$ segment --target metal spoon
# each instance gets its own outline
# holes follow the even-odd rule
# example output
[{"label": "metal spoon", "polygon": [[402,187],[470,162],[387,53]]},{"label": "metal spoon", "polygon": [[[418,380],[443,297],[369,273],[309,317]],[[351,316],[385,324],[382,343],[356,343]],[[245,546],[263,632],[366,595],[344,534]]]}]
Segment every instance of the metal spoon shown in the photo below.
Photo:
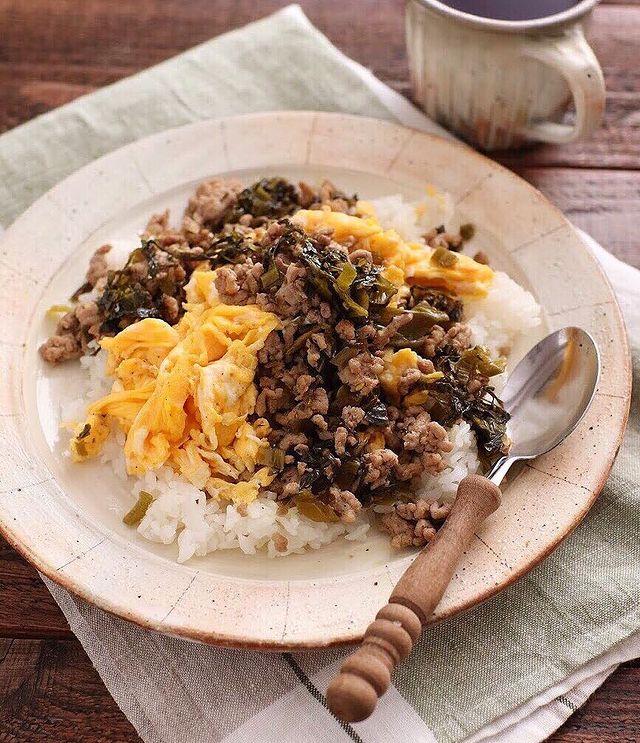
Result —
[{"label": "metal spoon", "polygon": [[578,328],[565,328],[549,335],[532,348],[511,373],[502,395],[505,407],[511,415],[507,432],[513,444],[508,454],[496,462],[486,476],[470,475],[460,483],[454,505],[448,518],[436,537],[416,558],[398,582],[386,606],[381,609],[367,630],[362,644],[343,664],[340,672],[327,688],[327,699],[330,709],[338,718],[350,722],[362,721],[373,712],[379,698],[388,688],[391,673],[397,664],[408,655],[441,598],[454,573],[456,565],[481,523],[501,504],[501,492],[498,486],[514,462],[538,457],[561,443],[576,427],[591,404],[600,374],[600,358],[596,344],[587,332]]}]

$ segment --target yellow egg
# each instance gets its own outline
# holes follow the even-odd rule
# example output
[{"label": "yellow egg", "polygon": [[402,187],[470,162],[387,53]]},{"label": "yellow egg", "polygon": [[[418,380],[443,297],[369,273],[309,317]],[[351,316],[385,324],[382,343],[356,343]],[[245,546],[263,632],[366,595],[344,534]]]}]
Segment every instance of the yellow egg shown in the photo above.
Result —
[{"label": "yellow egg", "polygon": [[443,289],[459,295],[478,297],[485,296],[493,279],[493,272],[490,267],[480,264],[464,254],[455,254],[456,259],[451,266],[443,267],[432,259],[434,250],[422,243],[408,243],[393,229],[384,230],[377,220],[373,207],[367,202],[358,202],[357,208],[362,217],[321,210],[299,210],[293,218],[310,235],[320,227],[327,227],[333,230],[333,239],[340,243],[349,238],[356,238],[354,247],[367,249],[389,268],[393,267],[402,271],[409,282]]},{"label": "yellow egg", "polygon": [[186,290],[186,312],[174,328],[158,319],[146,319],[127,328],[114,337],[103,339],[102,346],[108,353],[107,371],[115,380],[111,393],[89,406],[87,424],[79,426],[71,443],[72,454],[77,461],[98,454],[109,434],[109,419],[116,419],[126,433],[125,456],[129,473],[139,475],[167,463],[196,486],[238,503],[248,503],[256,497],[260,488],[269,483],[273,476],[266,467],[256,471],[259,452],[270,429],[267,420],[259,419],[253,425],[246,419],[254,410],[257,393],[254,381],[258,353],[271,332],[282,327],[278,317],[255,306],[233,306],[220,303],[215,287],[215,272],[201,266],[193,274]]},{"label": "yellow egg", "polygon": [[124,359],[140,359],[158,367],[178,341],[178,335],[175,329],[162,320],[153,318],[147,318],[124,329],[114,337],[103,338],[100,343],[101,347],[107,350],[108,354],[107,372],[111,374]]},{"label": "yellow egg", "polygon": [[264,467],[259,470],[247,481],[242,481],[235,483],[228,482],[219,478],[212,477],[207,484],[207,491],[212,497],[225,499],[237,504],[247,504],[253,501],[257,496],[260,488],[269,485],[275,477],[275,473],[270,472],[268,468]]},{"label": "yellow egg", "polygon": [[73,461],[80,462],[97,455],[101,450],[110,433],[110,426],[106,416],[102,415],[90,414],[85,422],[75,427],[74,431],[74,435],[70,443],[70,448]]},{"label": "yellow egg", "polygon": [[412,349],[401,349],[395,352],[388,348],[383,355],[384,368],[379,377],[382,388],[394,403],[399,402],[400,397],[398,393],[398,384],[403,374],[408,370],[418,368],[418,355]]}]

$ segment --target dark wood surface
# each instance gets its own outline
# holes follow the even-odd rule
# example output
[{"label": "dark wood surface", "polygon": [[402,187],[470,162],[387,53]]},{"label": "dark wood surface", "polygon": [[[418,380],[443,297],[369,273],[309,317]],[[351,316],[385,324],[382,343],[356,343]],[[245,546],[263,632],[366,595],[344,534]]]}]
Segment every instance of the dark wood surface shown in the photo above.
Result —
[{"label": "dark wood surface", "polygon": [[[286,4],[278,0],[136,0],[0,0],[0,131],[4,131],[72,99],[167,58],[206,39],[240,26]],[[0,743],[104,743],[140,741],[134,730],[118,709],[36,573],[0,539]],[[561,147],[542,146],[502,155],[499,159],[541,189],[572,219],[618,256],[640,267],[640,67],[637,60],[640,43],[640,0],[623,4],[607,1],[596,9],[589,36],[604,69],[608,92],[605,126],[589,141]],[[343,50],[400,92],[409,94],[401,0],[301,0],[301,4],[313,22]],[[623,665],[551,739],[552,743],[633,743],[640,740],[640,662]]]}]

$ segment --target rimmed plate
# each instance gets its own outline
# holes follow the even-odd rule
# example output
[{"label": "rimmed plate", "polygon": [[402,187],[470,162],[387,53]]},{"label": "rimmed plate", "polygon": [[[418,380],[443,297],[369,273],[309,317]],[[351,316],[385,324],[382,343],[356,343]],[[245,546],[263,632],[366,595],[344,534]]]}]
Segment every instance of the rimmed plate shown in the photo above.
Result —
[{"label": "rimmed plate", "polygon": [[413,199],[429,181],[452,194],[461,220],[477,225],[476,246],[533,292],[545,310],[548,329],[579,324],[599,341],[604,368],[594,404],[576,432],[561,447],[521,469],[508,485],[502,507],[484,524],[464,558],[433,619],[441,620],[487,599],[535,566],[583,519],[604,484],[621,441],[629,407],[630,363],[621,316],[607,279],[563,215],[536,190],[505,169],[461,145],[379,120],[325,113],[291,112],[250,115],[193,124],[144,138],[90,164],[53,188],[16,221],[0,241],[0,325],[3,329],[0,344],[0,528],[6,539],[44,574],[89,602],[143,626],[204,642],[267,649],[319,647],[358,640],[412,557],[391,554],[382,536],[362,545],[343,541],[315,553],[275,560],[221,552],[178,566],[174,548],[149,544],[119,522],[125,489],[105,468],[95,464],[73,467],[62,457],[58,431],[59,403],[77,389],[78,368],[45,369],[36,348],[49,331],[44,311],[80,284],[90,254],[105,240],[128,240],[131,244],[150,213],[169,206],[180,210],[196,183],[214,175],[235,175],[246,182],[269,173],[313,180],[328,176],[345,188],[370,197],[399,192]]}]

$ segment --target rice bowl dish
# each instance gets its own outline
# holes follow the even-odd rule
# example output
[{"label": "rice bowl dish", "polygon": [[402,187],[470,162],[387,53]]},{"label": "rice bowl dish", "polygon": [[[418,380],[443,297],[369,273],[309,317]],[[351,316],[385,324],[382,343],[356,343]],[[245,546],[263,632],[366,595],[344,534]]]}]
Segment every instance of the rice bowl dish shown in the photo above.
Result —
[{"label": "rice bowl dish", "polygon": [[[132,501],[122,506],[122,516],[147,540],[176,545],[179,562],[223,548],[280,556],[321,547],[337,539],[366,540],[369,529],[382,527],[398,549],[422,546],[434,536],[464,475],[480,470],[508,447],[499,397],[505,363],[513,346],[541,323],[540,309],[531,295],[506,276],[459,252],[470,236],[446,232],[452,213],[449,198],[431,188],[419,203],[405,203],[399,195],[368,202],[344,195],[328,183],[316,189],[271,179],[247,188],[217,180],[203,185],[190,202],[180,229],[171,228],[167,214],[153,216],[132,259],[105,248],[96,255],[75,306],[65,311],[42,354],[49,363],[79,358],[87,376],[86,391],[61,411],[61,424],[70,431],[69,456],[78,463],[95,456],[129,483]],[[493,430],[483,438],[477,409],[455,411],[447,385],[464,374],[468,405],[489,400]],[[156,406],[176,392],[175,409],[183,419],[176,434],[158,420]],[[281,386],[274,386],[276,364],[285,373],[296,370]],[[192,360],[206,333],[207,359]],[[220,349],[212,351],[212,336],[228,338]],[[161,291],[150,284],[166,269]],[[327,471],[320,471],[317,456],[327,463]]]}]

